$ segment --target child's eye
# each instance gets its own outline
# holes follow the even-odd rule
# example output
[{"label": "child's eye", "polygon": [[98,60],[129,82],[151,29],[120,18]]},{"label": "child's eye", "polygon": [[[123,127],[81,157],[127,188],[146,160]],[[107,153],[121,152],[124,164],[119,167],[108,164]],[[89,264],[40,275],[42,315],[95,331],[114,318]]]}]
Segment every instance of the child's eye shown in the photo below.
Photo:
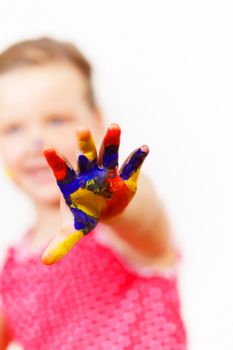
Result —
[{"label": "child's eye", "polygon": [[15,134],[21,130],[21,126],[17,124],[13,124],[11,125],[10,125],[6,127],[5,126],[4,133],[6,134],[10,134],[8,135]]},{"label": "child's eye", "polygon": [[49,124],[57,125],[61,124],[65,122],[65,120],[61,118],[54,118],[49,121],[51,123]]},{"label": "child's eye", "polygon": [[57,126],[58,124],[58,126],[63,124],[69,121],[70,118],[64,117],[65,116],[61,116],[57,115],[59,116],[55,116],[48,118],[47,122],[51,125]]}]

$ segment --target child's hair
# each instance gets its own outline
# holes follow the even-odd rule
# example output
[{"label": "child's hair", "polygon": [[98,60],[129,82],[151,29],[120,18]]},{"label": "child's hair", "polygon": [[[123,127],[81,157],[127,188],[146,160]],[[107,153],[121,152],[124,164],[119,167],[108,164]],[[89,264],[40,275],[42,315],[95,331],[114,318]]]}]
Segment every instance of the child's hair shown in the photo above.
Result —
[{"label": "child's hair", "polygon": [[65,42],[49,38],[50,37],[43,37],[41,38],[21,41],[9,47],[0,54],[0,75],[15,68],[29,66],[38,65],[38,66],[53,62],[57,62],[62,61],[70,63],[80,71],[86,79],[88,84],[88,94],[87,99],[93,109],[97,107],[92,85],[92,68],[89,61],[87,59],[74,45],[69,42]]}]

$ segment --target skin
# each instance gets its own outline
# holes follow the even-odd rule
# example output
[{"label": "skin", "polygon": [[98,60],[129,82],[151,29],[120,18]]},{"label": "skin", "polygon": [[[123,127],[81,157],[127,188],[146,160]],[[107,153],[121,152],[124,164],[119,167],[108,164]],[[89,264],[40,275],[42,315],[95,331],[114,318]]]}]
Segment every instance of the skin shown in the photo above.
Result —
[{"label": "skin", "polygon": [[[54,150],[76,170],[77,150],[85,154],[85,145],[80,144],[87,134],[91,134],[98,150],[105,130],[99,109],[91,108],[86,98],[87,82],[81,73],[69,63],[59,62],[53,62],[47,65],[13,69],[0,76],[0,153],[9,175],[19,188],[31,198],[36,208],[37,218],[30,238],[31,250],[36,252],[43,244],[58,244],[74,231],[74,218],[64,198],[60,193],[54,176],[47,162],[43,151]],[[102,220],[105,224],[108,244],[114,248],[124,247],[122,254],[132,261],[153,267],[162,266],[171,266],[175,260],[175,254],[170,241],[170,228],[163,205],[150,181],[140,174],[138,184],[138,189],[132,201],[126,202],[121,211],[114,216],[110,215],[102,215]],[[4,318],[0,316],[0,333],[5,334]],[[46,250],[41,260],[46,263],[45,257],[50,250]],[[0,344],[0,350],[6,349],[6,345]],[[113,125],[109,129],[117,127]],[[56,260],[46,262],[52,263]]]},{"label": "skin", "polygon": [[120,141],[120,127],[113,123],[108,129],[102,143],[99,156],[98,158],[95,144],[89,129],[83,128],[77,132],[78,145],[81,152],[78,157],[77,171],[69,163],[52,148],[45,150],[44,154],[53,172],[63,196],[65,204],[68,206],[73,216],[73,219],[70,224],[63,227],[63,231],[52,241],[42,256],[42,261],[46,264],[52,264],[63,258],[74,245],[85,235],[92,231],[99,221],[103,221],[116,216],[122,213],[128,205],[136,193],[138,176],[141,166],[149,151],[148,147],[144,145],[135,150],[124,163],[120,170],[118,168],[118,152]]}]

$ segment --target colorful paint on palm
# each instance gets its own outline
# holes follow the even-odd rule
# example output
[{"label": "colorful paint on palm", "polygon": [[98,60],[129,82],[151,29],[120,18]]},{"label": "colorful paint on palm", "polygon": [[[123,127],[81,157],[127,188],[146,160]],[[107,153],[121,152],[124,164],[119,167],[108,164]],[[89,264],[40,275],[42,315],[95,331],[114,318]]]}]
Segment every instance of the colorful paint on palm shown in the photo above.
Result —
[{"label": "colorful paint on palm", "polygon": [[98,160],[97,153],[94,141],[90,132],[87,128],[80,129],[77,134],[77,143],[81,153],[78,157],[77,170],[73,169],[69,163],[53,149],[48,149],[43,152],[53,172],[59,187],[64,197],[66,203],[70,209],[74,217],[74,228],[76,231],[65,240],[59,249],[64,250],[64,255],[68,252],[77,241],[92,230],[100,220],[109,218],[121,213],[126,207],[136,192],[138,175],[142,164],[149,151],[147,146],[143,146],[135,150],[125,161],[120,170],[118,170],[118,153],[120,141],[120,135],[121,131],[118,125],[112,124],[107,131],[101,146],[99,158]]}]

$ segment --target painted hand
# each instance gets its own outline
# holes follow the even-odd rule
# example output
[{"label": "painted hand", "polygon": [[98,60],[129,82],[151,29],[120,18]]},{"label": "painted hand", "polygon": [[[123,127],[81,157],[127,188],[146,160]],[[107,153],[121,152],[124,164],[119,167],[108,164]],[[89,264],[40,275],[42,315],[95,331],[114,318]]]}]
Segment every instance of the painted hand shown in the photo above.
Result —
[{"label": "painted hand", "polygon": [[64,225],[61,231],[51,242],[42,255],[42,262],[45,264],[52,264],[58,261],[85,235],[92,231],[99,221],[112,217],[121,213],[127,206],[136,192],[138,175],[142,164],[149,151],[148,147],[145,145],[135,150],[125,161],[120,170],[118,170],[118,153],[121,131],[119,126],[115,124],[111,124],[107,131],[102,143],[98,158],[93,138],[88,128],[82,128],[77,131],[77,139],[78,147],[81,152],[78,157],[77,171],[73,169],[69,163],[53,149],[47,149],[43,152],[53,172],[63,197],[63,202],[65,202],[73,216],[73,221],[72,225]]}]

